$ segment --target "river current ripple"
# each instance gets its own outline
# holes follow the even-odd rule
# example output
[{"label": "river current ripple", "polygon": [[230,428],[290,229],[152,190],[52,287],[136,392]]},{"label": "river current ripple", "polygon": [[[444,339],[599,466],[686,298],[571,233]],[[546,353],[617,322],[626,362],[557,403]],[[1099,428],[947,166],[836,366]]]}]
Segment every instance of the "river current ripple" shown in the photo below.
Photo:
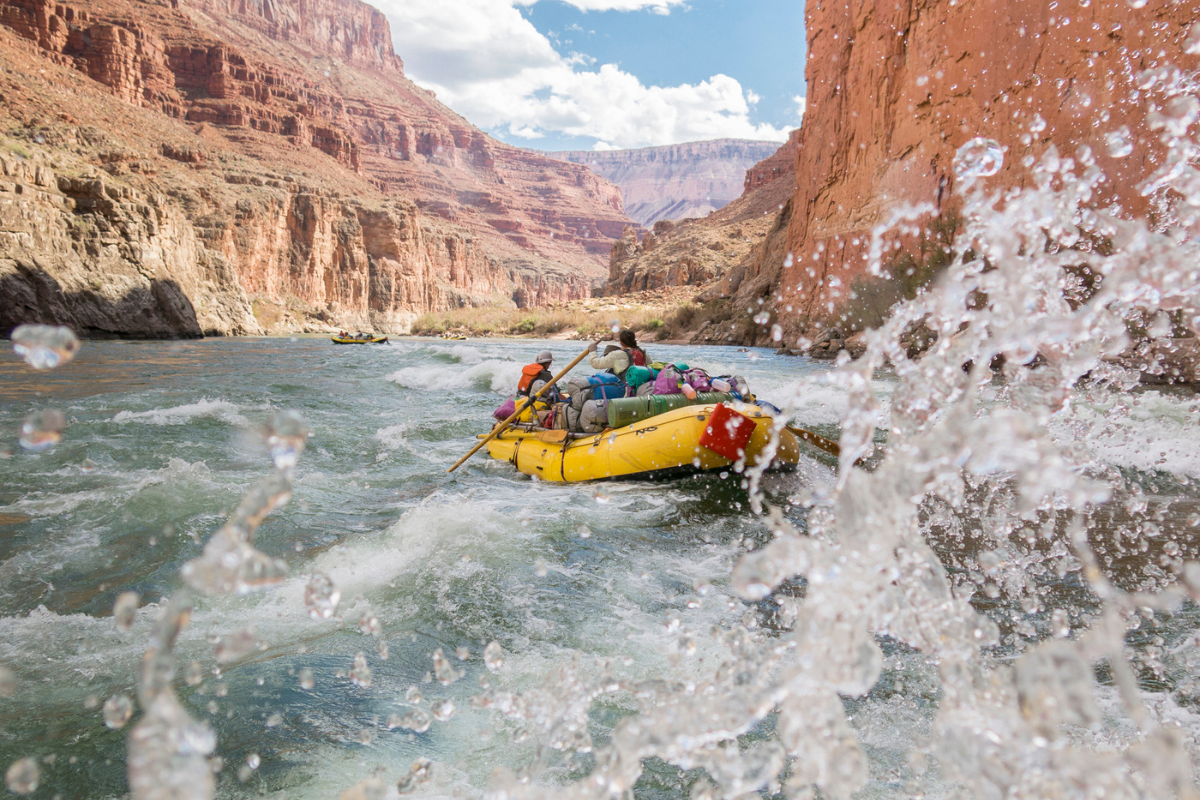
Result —
[{"label": "river current ripple", "polygon": [[[573,658],[609,658],[626,679],[686,679],[687,662],[678,657],[678,616],[694,628],[735,623],[751,608],[728,592],[728,575],[738,556],[766,535],[750,514],[740,479],[715,476],[667,482],[556,486],[533,482],[481,454],[452,477],[444,470],[467,450],[535,352],[549,346],[562,366],[581,349],[575,342],[394,340],[391,346],[335,347],[323,338],[86,343],[73,363],[52,373],[34,373],[9,351],[0,362],[0,431],[6,431],[0,463],[0,663],[14,672],[18,691],[0,701],[0,768],[29,755],[42,761],[40,797],[124,796],[126,733],[105,727],[100,704],[113,695],[135,696],[139,663],[160,603],[182,585],[178,574],[256,480],[272,471],[260,431],[274,410],[301,413],[313,434],[296,470],[294,498],[262,524],[256,546],[289,564],[290,578],[277,590],[246,597],[202,598],[179,644],[177,689],[190,713],[217,732],[221,797],[286,792],[288,797],[333,797],[381,766],[393,783],[420,756],[435,762],[427,791],[452,796],[477,795],[497,765],[517,769],[533,758],[536,744],[472,707],[489,641],[504,648],[505,666],[492,678],[511,690],[536,686]],[[798,379],[824,366],[763,351],[655,346],[653,356],[747,376],[763,397],[787,399]],[[49,453],[26,453],[16,447],[15,432],[24,415],[47,406],[61,410],[69,421],[62,443]],[[310,620],[302,598],[309,573],[328,574],[342,594],[336,617]],[[456,714],[421,734],[387,727],[388,716],[445,699],[455,702]],[[831,465],[812,459],[798,474],[770,479],[768,497],[783,504],[806,487],[832,482]],[[251,630],[262,643],[239,662],[217,667],[216,639]],[[843,402],[832,388],[802,414],[814,428],[832,434]],[[125,590],[139,593],[142,607],[129,632],[114,625],[112,604]],[[647,796],[678,796],[685,791],[674,768],[647,772]],[[446,687],[430,679],[433,654],[439,647],[464,677]],[[630,708],[602,702],[591,713],[597,740]],[[348,676],[360,651],[371,669],[371,686],[355,686]],[[300,685],[305,668],[314,676],[311,690]],[[411,686],[422,699],[405,701]]]},{"label": "river current ripple", "polygon": [[[416,796],[480,797],[498,770],[532,771],[539,782],[578,780],[595,766],[586,746],[552,754],[555,739],[581,740],[557,723],[574,715],[596,748],[639,707],[637,686],[686,688],[737,649],[739,632],[787,627],[788,605],[740,600],[730,588],[730,571],[744,553],[771,541],[737,475],[710,475],[658,483],[619,482],[564,486],[534,482],[481,455],[451,477],[444,470],[468,449],[536,351],[549,346],[561,366],[580,350],[575,342],[395,340],[390,346],[336,347],[323,338],[86,343],[72,364],[50,373],[33,373],[9,352],[0,361],[0,530],[0,662],[16,679],[15,691],[0,700],[0,769],[23,757],[39,760],[42,797],[125,797],[126,734],[105,726],[104,701],[136,694],[139,666],[162,602],[182,587],[179,571],[272,465],[261,434],[273,412],[295,410],[312,433],[295,471],[293,500],[263,522],[255,546],[290,567],[283,586],[245,597],[200,598],[176,649],[176,690],[189,713],[216,731],[217,797],[332,798],[376,774],[390,797],[419,758],[433,762]],[[1094,469],[1112,470],[1123,490],[1088,523],[1106,573],[1126,589],[1162,587],[1171,560],[1196,558],[1200,513],[1200,406],[1189,393],[1138,389],[1122,396],[1082,394],[1049,425],[1056,441],[1088,448]],[[1096,609],[1069,554],[1047,541],[1025,553],[980,549],[987,520],[964,520],[929,502],[922,523],[955,584],[973,592],[971,604],[997,623],[1001,638],[988,657],[1002,665],[1036,641],[1086,625]],[[941,696],[936,665],[920,653],[880,637],[887,665],[867,697],[845,701],[849,720],[870,761],[869,797],[947,796],[936,771],[915,768],[912,754],[928,739]],[[832,436],[848,402],[839,388],[809,381],[827,366],[760,350],[651,346],[652,356],[746,376],[760,396],[784,406],[792,400],[805,426]],[[1149,615],[1127,635],[1142,690],[1159,715],[1177,720],[1195,751],[1200,693],[1192,664],[1198,616],[1189,602],[1174,615]],[[802,526],[808,500],[829,494],[835,478],[831,462],[814,453],[795,474],[768,477],[763,498]],[[59,447],[39,454],[19,450],[14,432],[27,413],[46,408],[61,410],[69,422]],[[650,759],[634,792],[638,798],[687,798],[698,774]],[[334,617],[313,620],[305,607],[305,587],[314,572],[329,577],[342,599]],[[523,719],[478,706],[482,683],[521,699]],[[142,605],[128,631],[112,617],[116,597],[132,590]],[[1116,713],[1088,734],[1096,747],[1129,736]],[[394,724],[415,710],[437,717],[425,732]],[[872,383],[885,430],[893,381]],[[598,674],[611,675],[623,691],[587,695]],[[483,662],[489,642],[499,647],[504,663],[493,672]],[[746,743],[772,736],[770,715]],[[1002,569],[1004,559],[1023,559],[1019,570]],[[1011,587],[997,575],[1021,576]]]}]

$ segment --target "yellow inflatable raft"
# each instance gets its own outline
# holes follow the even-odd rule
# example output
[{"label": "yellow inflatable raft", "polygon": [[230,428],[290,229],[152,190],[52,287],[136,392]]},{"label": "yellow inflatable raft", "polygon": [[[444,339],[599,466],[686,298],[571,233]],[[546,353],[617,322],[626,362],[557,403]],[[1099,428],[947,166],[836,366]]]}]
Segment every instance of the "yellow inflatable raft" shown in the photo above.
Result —
[{"label": "yellow inflatable raft", "polygon": [[388,343],[388,337],[373,336],[369,338],[341,337],[334,336],[332,338],[333,343],[341,345],[348,344],[369,344]]},{"label": "yellow inflatable raft", "polygon": [[[489,443],[488,450],[493,458],[511,463],[522,473],[552,482],[578,482],[616,478],[661,478],[701,471],[728,469],[734,462],[701,446],[699,442],[716,405],[702,405],[677,409],[622,428],[573,439],[558,431],[509,430]],[[737,404],[734,409],[755,422],[755,428],[745,449],[747,466],[757,465],[770,438],[773,418],[757,406]],[[799,442],[786,428],[781,433],[771,470],[791,470],[799,461]]]}]

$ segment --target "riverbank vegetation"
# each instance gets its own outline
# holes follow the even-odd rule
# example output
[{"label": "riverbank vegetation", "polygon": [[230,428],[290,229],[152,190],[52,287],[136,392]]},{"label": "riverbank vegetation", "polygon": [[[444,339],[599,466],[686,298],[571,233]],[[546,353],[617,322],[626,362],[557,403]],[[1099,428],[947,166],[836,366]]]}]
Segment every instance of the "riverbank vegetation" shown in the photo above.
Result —
[{"label": "riverbank vegetation", "polygon": [[635,307],[607,310],[590,310],[584,307],[560,306],[524,309],[492,307],[455,309],[421,316],[413,323],[412,332],[417,335],[439,335],[444,332],[461,333],[472,337],[493,336],[542,338],[566,334],[572,338],[587,339],[597,338],[615,328],[629,327],[637,332],[654,331],[663,327],[663,309],[651,307]]}]

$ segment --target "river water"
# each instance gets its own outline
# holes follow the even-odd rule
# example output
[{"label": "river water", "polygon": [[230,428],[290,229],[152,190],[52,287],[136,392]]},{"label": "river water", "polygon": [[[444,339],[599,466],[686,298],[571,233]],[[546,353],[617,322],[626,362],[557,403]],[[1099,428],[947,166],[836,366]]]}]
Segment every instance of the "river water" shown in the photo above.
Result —
[{"label": "river water", "polygon": [[[288,563],[291,577],[276,590],[243,597],[200,598],[175,656],[179,674],[202,669],[202,683],[175,682],[188,711],[217,731],[221,796],[333,797],[381,767],[392,784],[420,756],[435,762],[425,792],[475,796],[498,766],[520,771],[537,762],[543,733],[470,705],[480,689],[485,645],[500,643],[505,663],[490,678],[506,690],[527,690],[564,677],[564,668],[593,674],[604,659],[619,680],[683,682],[715,652],[681,650],[681,631],[737,627],[758,608],[729,594],[729,574],[737,557],[767,536],[752,516],[739,478],[712,476],[666,482],[558,486],[531,481],[483,453],[451,477],[444,470],[469,448],[532,355],[547,346],[564,365],[581,347],[571,342],[394,340],[390,346],[336,347],[323,338],[85,343],[76,360],[55,372],[34,373],[9,351],[0,363],[0,429],[13,434],[26,413],[52,406],[70,421],[60,445],[49,452],[26,453],[6,434],[0,472],[0,662],[16,674],[17,692],[0,702],[0,767],[25,756],[42,761],[40,797],[120,797],[126,792],[126,729],[108,730],[99,705],[115,694],[135,698],[139,664],[161,602],[183,585],[178,574],[256,480],[273,471],[260,431],[274,410],[302,413],[312,435],[296,469],[293,500],[263,523],[256,546]],[[799,379],[827,367],[762,351],[655,346],[652,355],[746,376],[763,397],[784,402]],[[818,453],[795,474],[768,478],[765,493],[773,503],[792,505],[804,491],[833,483],[833,468]],[[314,571],[329,575],[343,597],[335,618],[314,621],[305,611],[304,585]],[[424,733],[387,726],[387,717],[449,698],[457,711]],[[600,699],[582,719],[598,741],[637,705],[628,696]],[[831,436],[845,400],[831,388],[812,391],[803,419]],[[639,786],[639,797],[683,797],[681,772],[653,764]],[[239,661],[217,667],[214,639],[252,629],[262,644]],[[129,632],[113,623],[113,600],[132,589],[143,606]],[[439,647],[462,678],[446,686],[429,677]],[[372,672],[370,686],[356,686],[348,676],[360,651]],[[586,753],[550,765],[553,776],[587,769]],[[312,670],[312,688],[300,686],[303,669]],[[259,768],[238,771],[254,755]],[[411,686],[423,699],[405,702]]]},{"label": "river water", "polygon": [[[295,470],[293,500],[264,521],[255,546],[288,564],[290,576],[274,589],[245,596],[200,597],[175,652],[175,689],[189,713],[216,732],[217,797],[333,798],[375,776],[389,798],[419,758],[433,762],[415,796],[476,798],[497,787],[585,786],[618,725],[711,689],[713,716],[754,700],[735,687],[757,687],[796,646],[789,629],[832,609],[799,606],[805,582],[785,583],[771,600],[744,599],[730,578],[739,559],[773,541],[739,475],[709,475],[658,483],[619,482],[563,486],[534,482],[481,455],[451,477],[444,470],[468,449],[533,353],[548,346],[564,364],[580,346],[564,342],[395,340],[390,346],[335,347],[322,338],[86,343],[72,364],[37,374],[9,353],[0,365],[0,429],[12,432],[30,411],[57,407],[69,420],[62,442],[50,452],[24,452],[8,437],[0,467],[0,663],[15,675],[16,691],[0,701],[0,766],[31,756],[40,762],[40,797],[124,797],[128,733],[106,727],[102,704],[112,696],[137,697],[138,667],[165,599],[183,588],[179,573],[255,482],[274,471],[261,431],[275,411],[301,413],[312,434]],[[1200,406],[1187,391],[1085,391],[1048,423],[1057,446],[1087,450],[1087,469],[1109,481],[1116,494],[1085,522],[1106,574],[1122,589],[1159,592],[1182,559],[1195,557],[1200,512]],[[1010,481],[968,485],[965,507],[925,500],[921,527],[962,597],[997,627],[985,650],[986,667],[998,676],[1034,643],[1082,633],[1103,611],[1046,511],[1011,509]],[[866,781],[855,797],[954,797],[955,787],[930,747],[946,699],[945,654],[924,653],[883,632],[875,634],[882,660],[858,687],[854,664],[838,668],[845,718],[866,757]],[[1194,760],[1198,717],[1196,609],[1186,602],[1125,620],[1136,680],[1155,718],[1177,725]],[[719,748],[699,756],[689,741],[671,765],[657,755],[677,744],[646,749],[633,787],[636,798],[704,797],[703,766],[730,795],[780,790],[753,771],[783,764],[770,740],[795,736],[775,713],[758,714],[751,725],[726,731],[743,750],[735,770]],[[796,408],[799,421],[829,436],[849,408],[847,389],[827,381],[829,364],[731,348],[652,347],[653,356],[746,376],[761,397]],[[803,530],[812,507],[837,494],[835,464],[816,452],[793,474],[765,476],[760,499]],[[1102,661],[1097,672],[1098,717],[1079,721],[1073,744],[1098,755],[1137,737]],[[314,572],[328,576],[342,596],[335,616],[314,620],[306,610],[305,587]],[[883,429],[898,381],[882,372],[867,389]],[[141,606],[129,631],[114,622],[113,601],[125,591],[138,592]],[[425,732],[395,724],[414,709],[439,713]],[[838,729],[819,708],[808,709],[817,737]],[[1004,384],[993,382],[981,403],[1004,407]],[[482,657],[491,642],[504,661],[490,670]],[[240,637],[254,646],[217,661]],[[729,676],[729,665],[748,663],[762,671]],[[682,704],[671,720],[687,727]]]}]

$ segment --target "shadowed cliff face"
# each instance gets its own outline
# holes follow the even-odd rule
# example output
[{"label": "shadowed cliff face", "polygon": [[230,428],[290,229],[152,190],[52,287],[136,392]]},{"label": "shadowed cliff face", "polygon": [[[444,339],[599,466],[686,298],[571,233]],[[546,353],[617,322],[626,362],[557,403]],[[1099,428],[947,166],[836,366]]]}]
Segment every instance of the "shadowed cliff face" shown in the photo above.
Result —
[{"label": "shadowed cliff face", "polygon": [[[383,14],[355,0],[164,0],[158,3],[105,0],[74,5],[33,0],[0,0],[0,133],[10,156],[134,197],[172,219],[181,235],[155,245],[171,262],[215,265],[203,281],[157,272],[153,280],[174,280],[196,307],[198,328],[211,334],[366,325],[401,332],[417,314],[465,304],[550,302],[584,297],[602,277],[611,245],[628,223],[617,188],[585,169],[493,141],[405,78]],[[70,306],[79,265],[91,267],[79,241],[66,236],[48,242],[0,241],[0,259],[43,259],[47,277],[61,285]],[[94,208],[67,210],[54,199],[63,190],[50,185],[37,205],[49,229],[70,229],[82,220],[112,229],[105,234],[135,271],[142,251],[124,218],[108,220]],[[230,313],[205,321],[207,303],[191,293],[200,289],[221,296]],[[11,176],[14,187],[37,187],[24,173]],[[92,271],[102,285],[108,273]]]},{"label": "shadowed cliff face", "polygon": [[[762,280],[742,285],[742,294],[772,298],[789,337],[834,319],[852,284],[863,271],[872,228],[905,204],[928,203],[944,211],[955,189],[952,162],[957,149],[975,136],[993,138],[1006,148],[1004,168],[988,185],[1021,187],[1032,180],[1030,166],[1054,144],[1062,157],[1078,157],[1088,147],[1109,179],[1094,204],[1119,203],[1126,213],[1142,216],[1150,210],[1139,186],[1157,165],[1159,134],[1146,125],[1146,98],[1139,97],[1135,77],[1144,70],[1172,64],[1192,70],[1198,58],[1183,53],[1180,42],[1197,13],[1196,4],[1154,0],[1138,10],[1123,2],[1081,4],[1030,0],[905,0],[829,2],[810,1],[807,6],[808,102],[796,165],[797,184],[786,249],[793,258],[767,263]],[[1105,136],[1127,126],[1133,152],[1125,156],[1109,148]]]}]

